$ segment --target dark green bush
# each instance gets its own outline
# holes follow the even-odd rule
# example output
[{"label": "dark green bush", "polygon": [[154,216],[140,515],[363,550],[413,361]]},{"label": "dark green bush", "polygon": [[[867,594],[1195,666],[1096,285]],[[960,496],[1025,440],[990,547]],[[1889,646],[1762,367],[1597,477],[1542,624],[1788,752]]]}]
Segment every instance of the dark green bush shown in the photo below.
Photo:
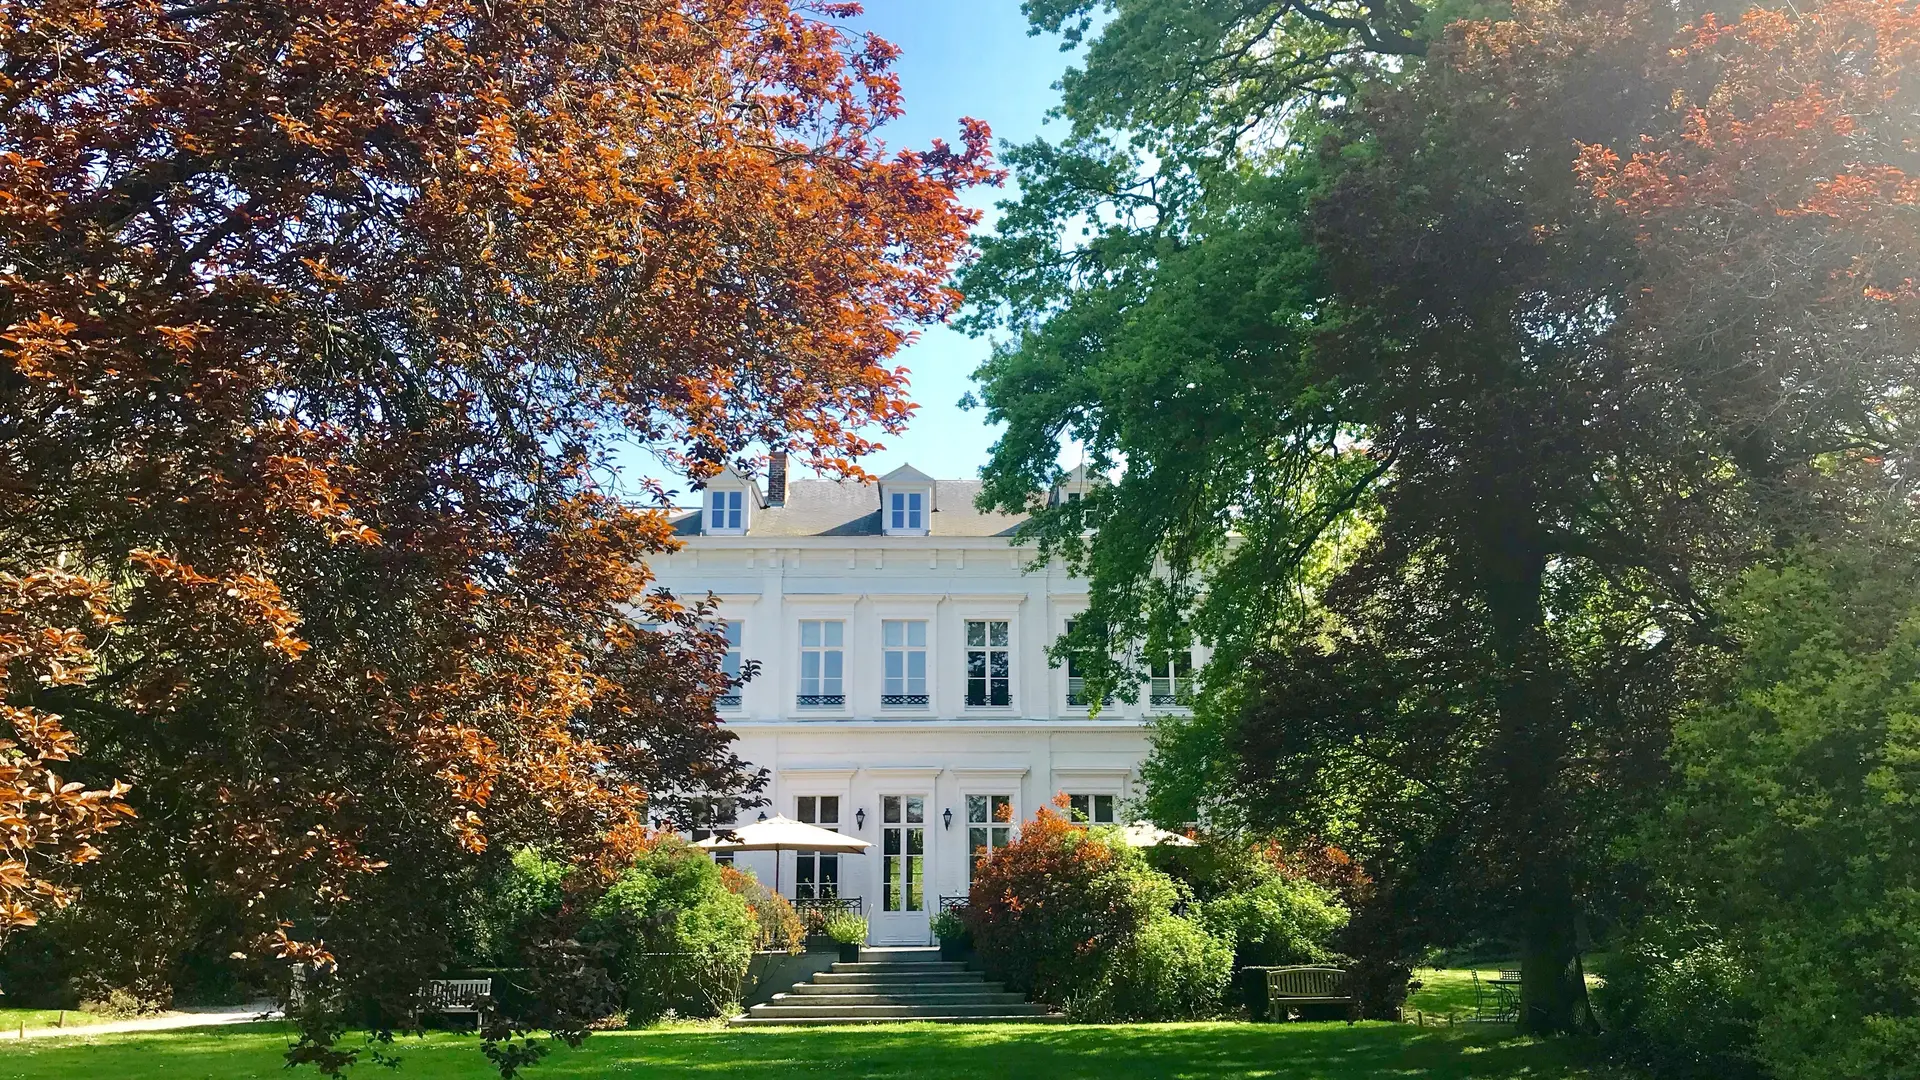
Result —
[{"label": "dark green bush", "polygon": [[727,888],[720,869],[705,854],[675,836],[663,836],[636,859],[592,906],[583,937],[611,946],[611,966],[633,1020],[647,1021],[671,1014],[689,1017],[715,1017],[731,1009],[738,997],[760,927],[745,900]]},{"label": "dark green bush", "polygon": [[1753,1056],[1757,1012],[1751,999],[1753,974],[1716,929],[1675,917],[1671,922],[1648,921],[1616,945],[1596,1001],[1610,1028],[1617,1053],[1656,1076],[1687,1080],[1743,1080],[1761,1075]]},{"label": "dark green bush", "polygon": [[1228,941],[1211,934],[1193,919],[1163,914],[1152,919],[1131,938],[1118,946],[1090,981],[1067,1000],[1067,1011],[1074,1019],[1089,1022],[1201,1020],[1218,1014],[1232,974],[1233,950]]}]

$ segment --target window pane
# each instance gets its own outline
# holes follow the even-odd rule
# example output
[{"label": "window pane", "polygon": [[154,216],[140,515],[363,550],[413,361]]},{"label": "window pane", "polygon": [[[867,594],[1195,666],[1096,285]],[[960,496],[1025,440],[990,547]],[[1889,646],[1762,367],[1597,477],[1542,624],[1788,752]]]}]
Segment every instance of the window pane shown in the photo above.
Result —
[{"label": "window pane", "polygon": [[994,621],[989,624],[990,639],[989,644],[1003,647],[1009,645],[1009,624],[1004,621]]},{"label": "window pane", "polygon": [[819,897],[824,898],[834,898],[838,896],[838,879],[839,857],[822,855],[819,859],[818,881],[819,885]]},{"label": "window pane", "polygon": [[904,624],[907,635],[907,645],[923,649],[926,645],[927,622],[923,621],[912,621]]},{"label": "window pane", "polygon": [[902,844],[901,829],[883,829],[883,854],[890,855],[897,855],[901,853],[900,849]]},{"label": "window pane", "polygon": [[839,823],[839,796],[821,796],[819,800],[819,816],[818,823],[824,825],[831,825]]},{"label": "window pane", "polygon": [[992,820],[996,822],[1012,822],[1012,805],[1010,796],[991,796]]},{"label": "window pane", "polygon": [[832,621],[823,624],[824,644],[828,647],[840,647],[843,643],[844,622]]},{"label": "window pane", "polygon": [[972,646],[986,646],[986,623],[978,621],[968,621],[967,626],[967,645]]},{"label": "window pane", "polygon": [[823,693],[830,695],[843,693],[842,686],[842,670],[843,654],[836,651],[824,652],[825,668],[822,681]]},{"label": "window pane", "polygon": [[803,796],[796,799],[796,819],[805,823],[814,823],[816,819],[815,813],[816,801],[815,797]]},{"label": "window pane", "polygon": [[884,664],[885,676],[888,681],[888,693],[902,693],[905,691],[898,688],[898,684],[906,678],[906,653],[899,651],[889,651],[884,654]]},{"label": "window pane", "polygon": [[1089,797],[1085,795],[1069,795],[1069,818],[1078,821],[1089,820]]},{"label": "window pane", "polygon": [[802,621],[800,625],[801,635],[801,643],[803,647],[818,647],[821,643],[821,623],[814,621]]},{"label": "window pane", "polygon": [[984,823],[988,821],[988,802],[986,796],[974,795],[968,795],[966,799],[967,805],[967,819],[969,823]]},{"label": "window pane", "polygon": [[883,645],[890,647],[897,647],[904,644],[906,624],[896,621],[883,621]]},{"label": "window pane", "polygon": [[1102,823],[1111,823],[1115,821],[1114,808],[1114,795],[1101,795],[1094,798],[1095,820]]},{"label": "window pane", "polygon": [[921,797],[906,797],[906,822],[911,823],[922,823],[924,819],[924,803]]},{"label": "window pane", "polygon": [[901,796],[885,796],[882,801],[883,805],[883,822],[890,823],[898,823],[901,818]]},{"label": "window pane", "polygon": [[907,653],[907,693],[918,694],[926,694],[926,657],[924,652]]},{"label": "window pane", "polygon": [[974,827],[968,829],[968,851],[973,854],[987,854],[989,839],[989,830],[984,827]]},{"label": "window pane", "polygon": [[1002,650],[990,650],[988,654],[990,661],[990,677],[996,680],[1003,680],[1009,677],[1010,667],[1009,652]]},{"label": "window pane", "polygon": [[967,672],[969,679],[984,679],[987,674],[987,653],[983,651],[972,651],[967,654]]}]

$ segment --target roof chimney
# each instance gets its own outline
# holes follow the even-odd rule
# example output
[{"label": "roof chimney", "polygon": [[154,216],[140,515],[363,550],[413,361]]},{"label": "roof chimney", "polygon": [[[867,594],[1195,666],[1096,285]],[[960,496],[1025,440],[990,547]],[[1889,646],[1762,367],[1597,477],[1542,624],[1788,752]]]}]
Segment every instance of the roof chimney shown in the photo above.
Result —
[{"label": "roof chimney", "polygon": [[767,502],[769,506],[783,506],[786,492],[788,455],[785,450],[776,450],[771,453],[768,475]]}]

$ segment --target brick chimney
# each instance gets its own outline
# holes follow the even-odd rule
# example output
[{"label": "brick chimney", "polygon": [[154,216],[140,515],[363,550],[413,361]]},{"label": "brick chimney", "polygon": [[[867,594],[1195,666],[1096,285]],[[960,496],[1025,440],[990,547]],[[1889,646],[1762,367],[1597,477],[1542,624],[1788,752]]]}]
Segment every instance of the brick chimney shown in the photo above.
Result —
[{"label": "brick chimney", "polygon": [[769,506],[784,506],[787,483],[787,475],[788,455],[786,451],[776,450],[770,454],[767,489],[767,502]]}]

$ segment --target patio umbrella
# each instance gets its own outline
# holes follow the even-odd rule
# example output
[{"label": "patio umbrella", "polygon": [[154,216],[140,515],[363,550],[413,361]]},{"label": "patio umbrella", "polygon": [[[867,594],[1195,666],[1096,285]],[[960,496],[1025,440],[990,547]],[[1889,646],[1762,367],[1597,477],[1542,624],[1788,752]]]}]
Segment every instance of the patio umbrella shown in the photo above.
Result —
[{"label": "patio umbrella", "polygon": [[1158,827],[1147,821],[1137,821],[1125,827],[1122,834],[1126,845],[1132,847],[1145,847],[1165,845],[1172,846],[1197,846],[1197,842],[1190,838]]},{"label": "patio umbrella", "polygon": [[[803,851],[859,854],[872,845],[866,841],[781,816],[717,832],[713,837],[696,842],[695,846],[714,852],[773,851]],[[777,895],[780,891],[779,861],[776,855],[776,878],[774,890]]]}]

